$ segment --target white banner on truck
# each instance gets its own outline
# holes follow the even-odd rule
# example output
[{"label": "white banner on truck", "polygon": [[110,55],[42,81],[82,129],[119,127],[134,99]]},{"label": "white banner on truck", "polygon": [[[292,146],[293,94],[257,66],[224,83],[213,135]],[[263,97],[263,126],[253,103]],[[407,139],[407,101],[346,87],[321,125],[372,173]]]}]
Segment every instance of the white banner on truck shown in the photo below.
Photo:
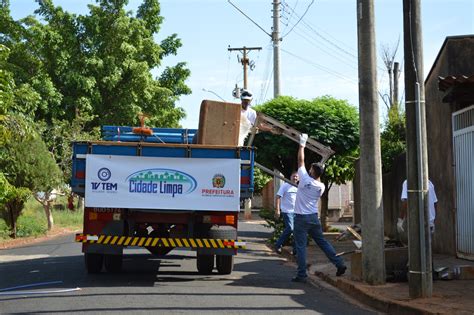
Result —
[{"label": "white banner on truck", "polygon": [[184,158],[169,158],[126,156],[94,155],[88,154],[86,158],[86,174],[85,207],[153,209],[192,210],[239,211],[240,207],[240,159]]}]

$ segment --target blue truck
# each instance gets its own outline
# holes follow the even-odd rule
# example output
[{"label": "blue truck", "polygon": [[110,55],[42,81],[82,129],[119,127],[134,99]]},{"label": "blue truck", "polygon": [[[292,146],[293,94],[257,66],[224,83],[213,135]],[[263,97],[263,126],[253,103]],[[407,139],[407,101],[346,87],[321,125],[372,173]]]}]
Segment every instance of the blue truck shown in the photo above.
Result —
[{"label": "blue truck", "polygon": [[165,255],[175,248],[187,248],[197,252],[196,266],[199,274],[211,274],[215,268],[219,274],[230,274],[233,269],[233,259],[238,250],[246,245],[237,239],[238,221],[241,200],[252,197],[253,189],[254,147],[192,144],[196,133],[194,129],[149,128],[149,133],[135,132],[133,127],[103,126],[101,141],[78,141],[73,143],[72,172],[71,186],[74,193],[83,197],[85,202],[83,232],[76,235],[76,241],[81,242],[88,273],[121,271],[124,248],[142,246],[155,255]]}]

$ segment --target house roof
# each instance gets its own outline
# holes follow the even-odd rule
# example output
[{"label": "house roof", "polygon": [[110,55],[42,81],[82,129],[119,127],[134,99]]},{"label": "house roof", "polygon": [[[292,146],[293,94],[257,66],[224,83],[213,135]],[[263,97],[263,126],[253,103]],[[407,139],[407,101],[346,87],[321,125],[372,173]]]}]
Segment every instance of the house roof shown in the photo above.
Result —
[{"label": "house roof", "polygon": [[458,86],[462,84],[466,84],[474,87],[474,75],[468,76],[463,75],[459,76],[455,76],[452,75],[445,77],[438,76],[438,86],[439,90],[444,92],[448,90],[453,87]]},{"label": "house roof", "polygon": [[442,53],[450,40],[469,39],[474,39],[474,34],[470,34],[470,35],[447,36],[444,41],[433,64],[425,80],[425,84],[427,83],[433,73],[434,69],[435,69],[438,62]]}]

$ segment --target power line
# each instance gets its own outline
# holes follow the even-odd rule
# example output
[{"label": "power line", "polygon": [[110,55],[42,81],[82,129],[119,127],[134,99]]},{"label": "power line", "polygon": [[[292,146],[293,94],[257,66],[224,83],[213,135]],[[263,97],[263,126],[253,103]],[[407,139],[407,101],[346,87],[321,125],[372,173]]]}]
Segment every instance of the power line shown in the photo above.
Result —
[{"label": "power line", "polygon": [[[305,11],[301,17],[299,19],[286,34],[282,36],[282,38],[286,37],[302,20],[309,10],[309,9],[312,5],[314,2],[314,0],[312,0],[312,1],[307,7]],[[293,12],[295,11],[292,8]]]},{"label": "power line", "polygon": [[332,48],[326,46],[327,48],[331,50],[332,51],[329,51],[324,48],[316,44],[317,39],[309,35],[312,38],[308,38],[303,35],[297,31],[295,31],[295,33],[303,38],[313,45],[317,48],[321,50],[330,56],[337,59],[341,62],[347,65],[356,70],[358,69],[356,63],[350,63],[350,60],[346,60],[348,59],[343,57],[345,56],[339,56],[336,54],[340,53]]},{"label": "power line", "polygon": [[347,77],[331,69],[321,65],[308,60],[295,54],[283,49],[282,50],[282,51],[296,58],[313,66],[327,73],[338,77],[349,82],[354,84],[358,84],[357,81]]},{"label": "power line", "polygon": [[259,28],[265,33],[269,36],[271,37],[271,34],[270,34],[252,19],[247,15],[239,8],[235,5],[229,0],[228,0],[228,4],[229,3],[243,15]]}]

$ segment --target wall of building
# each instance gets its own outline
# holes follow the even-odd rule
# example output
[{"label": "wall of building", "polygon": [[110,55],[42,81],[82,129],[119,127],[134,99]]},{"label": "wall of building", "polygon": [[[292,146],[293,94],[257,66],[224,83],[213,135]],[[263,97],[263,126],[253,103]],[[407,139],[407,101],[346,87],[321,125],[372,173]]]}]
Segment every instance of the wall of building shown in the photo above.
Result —
[{"label": "wall of building", "polygon": [[435,187],[438,199],[438,210],[436,222],[436,231],[433,244],[435,252],[450,254],[456,254],[456,206],[455,199],[456,193],[453,148],[452,113],[462,108],[458,106],[441,102],[445,94],[438,90],[438,76],[445,77],[451,75],[474,75],[474,63],[472,57],[474,53],[474,38],[465,38],[463,39],[449,39],[440,55],[437,62],[425,84],[426,116],[429,176]]}]

